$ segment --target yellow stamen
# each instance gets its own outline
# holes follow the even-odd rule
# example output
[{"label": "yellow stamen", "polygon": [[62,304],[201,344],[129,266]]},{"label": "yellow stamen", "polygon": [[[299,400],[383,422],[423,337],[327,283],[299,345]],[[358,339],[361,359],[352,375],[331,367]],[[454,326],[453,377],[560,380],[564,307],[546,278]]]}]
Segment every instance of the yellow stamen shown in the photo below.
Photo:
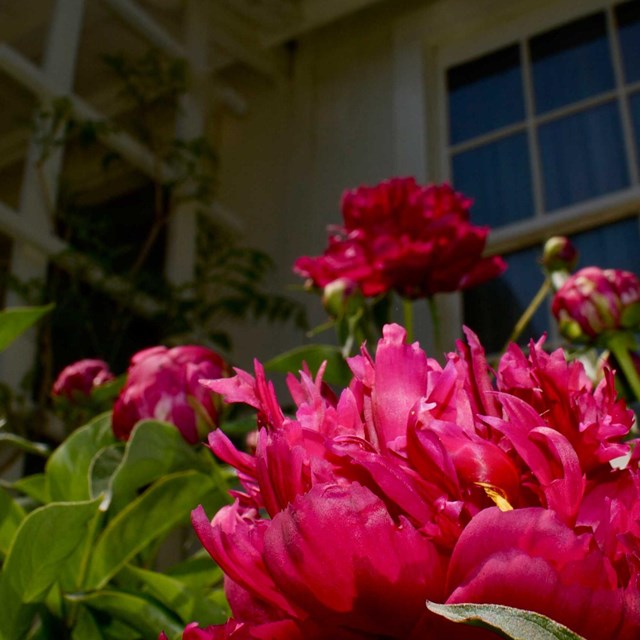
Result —
[{"label": "yellow stamen", "polygon": [[475,485],[484,489],[486,494],[496,505],[502,512],[513,510],[513,506],[509,502],[505,492],[500,488],[492,484],[481,482],[474,482]]}]

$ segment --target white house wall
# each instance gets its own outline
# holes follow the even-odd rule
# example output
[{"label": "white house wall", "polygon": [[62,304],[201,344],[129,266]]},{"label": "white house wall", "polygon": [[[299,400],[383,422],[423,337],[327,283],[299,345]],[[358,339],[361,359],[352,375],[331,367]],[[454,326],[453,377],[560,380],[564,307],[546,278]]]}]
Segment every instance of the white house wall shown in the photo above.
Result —
[{"label": "white house wall", "polygon": [[[256,90],[255,79],[248,83],[254,92],[241,86],[241,91],[249,96],[250,112],[241,119],[224,117],[219,142],[219,151],[222,159],[219,180],[219,199],[241,217],[248,243],[266,250],[274,257],[278,268],[277,286],[281,292],[287,285],[303,283],[291,270],[294,260],[302,254],[320,254],[326,245],[326,225],[340,222],[339,198],[346,188],[375,183],[394,174],[393,101],[393,25],[376,11],[365,17],[355,16],[333,27],[327,27],[303,39],[292,54],[292,70],[289,78],[279,86],[265,84]],[[239,361],[249,362],[251,357],[268,358],[282,350],[300,343],[303,336],[287,327],[251,326],[236,330]],[[298,298],[307,302],[312,326],[327,319],[318,299],[307,294],[298,294]]]}]

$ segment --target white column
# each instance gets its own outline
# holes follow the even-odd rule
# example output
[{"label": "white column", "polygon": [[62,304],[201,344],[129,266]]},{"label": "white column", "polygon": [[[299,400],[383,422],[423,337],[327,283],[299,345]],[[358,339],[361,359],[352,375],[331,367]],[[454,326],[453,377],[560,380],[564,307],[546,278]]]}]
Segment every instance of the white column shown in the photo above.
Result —
[{"label": "white column", "polygon": [[[185,7],[184,29],[188,68],[188,91],[182,98],[176,124],[176,134],[179,139],[190,140],[204,135],[206,114],[205,115],[206,92],[211,90],[207,83],[208,32],[204,0],[187,0]],[[187,202],[178,207],[171,216],[168,227],[166,270],[167,276],[173,284],[181,284],[192,280],[195,274],[196,243],[197,235],[197,220],[196,215],[197,203]]]},{"label": "white column", "polygon": [[[53,12],[43,64],[43,72],[58,95],[68,94],[72,89],[75,72],[76,59],[83,18],[84,0],[57,0]],[[38,168],[37,163],[41,153],[41,147],[32,139],[27,154],[21,188],[19,214],[29,226],[41,233],[48,233],[52,228],[52,216],[58,192],[58,180],[63,158],[63,148],[55,149],[44,164]],[[35,353],[35,331],[32,330],[5,353],[2,360],[3,380],[16,386],[33,365]],[[13,246],[11,269],[13,276],[24,281],[46,278],[47,256],[27,243],[16,241]],[[7,305],[12,306],[25,303],[13,292],[8,295]]]},{"label": "white column", "polygon": [[[437,144],[438,137],[428,130],[430,102],[435,96],[427,91],[435,91],[438,82],[429,78],[430,67],[427,62],[427,27],[424,10],[420,10],[401,17],[394,22],[393,96],[394,156],[395,173],[399,176],[414,176],[419,183],[435,181],[436,169],[429,165],[429,158],[434,156],[429,151],[429,145]],[[450,349],[459,335],[462,315],[461,296],[457,294],[440,294],[436,299],[441,319],[441,331],[444,348]],[[416,338],[426,343],[431,353],[433,348],[432,324],[426,301],[420,300],[414,304]],[[433,353],[438,359],[442,354]]]}]

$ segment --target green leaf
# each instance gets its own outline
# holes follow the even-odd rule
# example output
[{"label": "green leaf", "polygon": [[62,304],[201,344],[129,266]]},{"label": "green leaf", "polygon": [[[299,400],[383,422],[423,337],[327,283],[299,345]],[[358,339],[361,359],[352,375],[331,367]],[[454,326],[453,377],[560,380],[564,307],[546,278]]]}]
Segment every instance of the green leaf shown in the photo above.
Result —
[{"label": "green leaf", "polygon": [[210,592],[210,588],[193,589],[188,587],[178,579],[156,572],[131,566],[126,566],[124,571],[129,579],[135,579],[141,586],[143,592],[147,593],[169,609],[177,614],[185,625],[195,620],[202,626],[223,623],[229,616],[229,609],[225,602],[216,606],[207,597]]},{"label": "green leaf", "polygon": [[113,474],[122,462],[124,453],[124,443],[115,443],[107,446],[97,452],[91,462],[89,470],[91,498],[95,498],[102,494],[106,495],[109,491]]},{"label": "green leaf", "polygon": [[138,631],[116,618],[111,618],[107,624],[101,624],[101,632],[103,633],[105,640],[140,640],[141,637]]},{"label": "green leaf", "polygon": [[71,635],[71,640],[105,640],[100,630],[100,627],[89,610],[82,605],[78,610],[77,620],[73,628]]},{"label": "green leaf", "polygon": [[0,488],[0,553],[5,556],[9,549],[18,528],[25,516],[25,512],[9,494],[8,492]]},{"label": "green leaf", "polygon": [[99,416],[85,426],[79,429],[69,436],[51,455],[46,466],[46,474],[50,498],[55,501],[82,501],[91,499],[90,470],[94,455],[104,447],[114,443],[114,438],[111,428],[111,413],[106,413]]},{"label": "green leaf", "polygon": [[156,638],[163,629],[169,637],[179,637],[183,629],[184,625],[157,603],[146,597],[113,589],[100,591],[84,595],[67,596],[68,600],[82,604],[92,609],[106,613],[134,628],[145,638]]},{"label": "green leaf", "polygon": [[195,553],[194,555],[178,564],[171,567],[165,571],[165,574],[170,576],[191,587],[205,587],[210,588],[215,585],[222,583],[223,576],[223,572],[213,561],[206,551],[203,549]]},{"label": "green leaf", "polygon": [[37,322],[41,318],[52,310],[54,305],[50,304],[45,306],[35,307],[16,307],[3,310],[0,314],[0,352],[5,349],[23,333]]},{"label": "green leaf", "polygon": [[176,526],[187,521],[191,511],[208,497],[216,488],[214,481],[207,475],[192,470],[168,475],[155,483],[113,518],[98,538],[92,556],[87,583],[89,588],[96,589],[104,587],[111,577],[135,556],[152,542],[167,533]]},{"label": "green leaf", "polygon": [[2,615],[0,615],[0,640],[15,640],[24,637],[31,626],[36,610],[36,605],[23,603],[20,595],[10,582],[7,576],[7,571],[0,572],[0,603],[2,603]]},{"label": "green leaf", "polygon": [[217,466],[209,454],[206,459],[197,454],[196,450],[185,441],[176,427],[168,423],[148,420],[140,422],[134,429],[126,447],[122,462],[112,477],[110,486],[115,512],[135,497],[137,490],[164,476],[178,471],[197,470],[214,475]]},{"label": "green leaf", "polygon": [[500,633],[505,637],[514,640],[585,640],[564,626],[538,613],[500,605],[482,604],[455,604],[449,605],[427,602],[427,609],[451,621],[489,629]]},{"label": "green leaf", "polygon": [[28,496],[37,502],[43,504],[50,501],[50,497],[48,493],[48,488],[44,472],[23,477],[17,480],[12,484],[12,488]]},{"label": "green leaf", "polygon": [[39,601],[57,580],[65,565],[86,539],[88,523],[98,514],[99,500],[94,501],[70,503],[54,503],[38,508],[25,517],[17,531],[7,556],[4,567],[4,574],[12,587],[24,603]]},{"label": "green leaf", "polygon": [[327,361],[327,367],[323,378],[326,382],[342,386],[346,386],[352,378],[351,372],[339,348],[334,346],[316,344],[314,345],[305,345],[286,352],[268,361],[265,365],[265,370],[286,373],[291,372],[296,373],[302,369],[305,362],[314,375],[324,361]]},{"label": "green leaf", "polygon": [[228,436],[235,438],[240,438],[257,429],[256,417],[254,413],[253,415],[246,416],[232,421],[226,420],[220,425],[220,429]]},{"label": "green leaf", "polygon": [[140,591],[145,592],[157,600],[170,610],[175,612],[180,618],[185,623],[195,620],[193,613],[195,607],[194,596],[180,581],[156,572],[127,565],[118,575],[125,575],[128,580],[135,580],[140,586]]},{"label": "green leaf", "polygon": [[13,433],[7,432],[0,432],[0,445],[7,444],[15,447],[29,453],[43,457],[48,457],[51,452],[50,448],[44,443],[37,443]]}]

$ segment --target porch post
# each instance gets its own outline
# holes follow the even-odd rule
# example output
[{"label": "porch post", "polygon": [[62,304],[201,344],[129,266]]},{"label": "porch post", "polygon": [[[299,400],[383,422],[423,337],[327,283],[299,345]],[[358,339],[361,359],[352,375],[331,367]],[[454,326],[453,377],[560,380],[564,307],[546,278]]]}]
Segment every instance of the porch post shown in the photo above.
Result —
[{"label": "porch post", "polygon": [[[20,195],[19,214],[29,226],[43,233],[49,233],[52,229],[53,214],[58,192],[58,180],[62,165],[64,149],[60,147],[53,150],[45,162],[39,162],[42,149],[33,136],[30,143],[25,162]],[[70,93],[73,86],[77,54],[83,20],[84,0],[57,0],[53,10],[43,64],[43,72],[56,94],[62,96]],[[3,355],[2,364],[3,380],[16,387],[33,366],[36,351],[35,332],[32,330],[18,341]],[[46,278],[48,261],[46,255],[33,246],[15,239],[13,246],[11,265],[11,274],[21,281]],[[8,307],[25,303],[14,291],[7,295]]]}]

